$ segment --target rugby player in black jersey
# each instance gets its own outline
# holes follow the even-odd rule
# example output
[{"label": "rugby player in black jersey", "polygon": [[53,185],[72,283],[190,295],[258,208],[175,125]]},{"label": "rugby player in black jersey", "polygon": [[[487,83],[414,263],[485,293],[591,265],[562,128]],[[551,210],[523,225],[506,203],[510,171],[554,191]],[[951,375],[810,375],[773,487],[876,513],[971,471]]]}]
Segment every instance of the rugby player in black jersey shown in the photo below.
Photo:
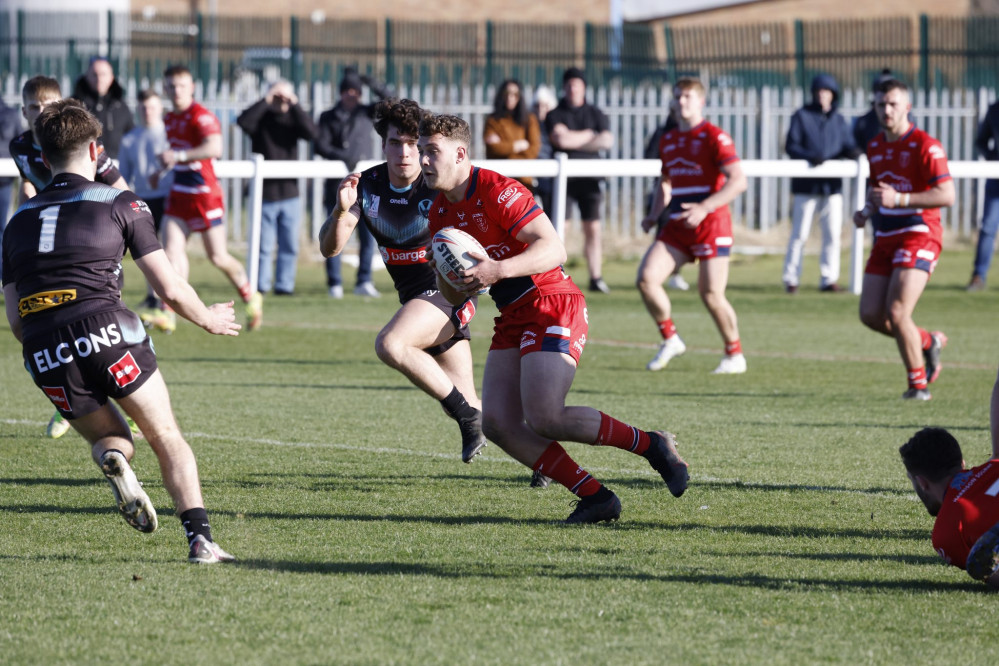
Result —
[{"label": "rugby player in black jersey", "polygon": [[[59,83],[55,79],[43,76],[35,76],[25,82],[22,88],[22,113],[28,123],[29,129],[13,139],[9,145],[10,153],[21,175],[18,206],[33,197],[52,181],[52,171],[42,158],[41,150],[31,131],[35,120],[47,106],[62,99]],[[128,189],[127,184],[100,142],[98,142],[99,155],[95,180],[122,190]],[[69,430],[70,426],[57,409],[46,428],[46,434],[54,440],[61,437]]]},{"label": "rugby player in black jersey", "polygon": [[36,384],[91,446],[91,454],[111,485],[117,507],[129,525],[145,533],[157,528],[156,511],[128,464],[135,451],[130,429],[110,397],[138,424],[158,459],[164,483],[188,537],[190,563],[214,563],[233,559],[212,541],[194,454],[180,433],[152,346],[140,319],[121,302],[121,260],[126,249],[161,298],[183,316],[215,335],[238,335],[232,302],[205,306],[190,285],[175,272],[157,240],[149,207],[132,193],[93,182],[99,158],[100,123],[75,99],[51,103],[38,117],[33,128],[44,157],[54,175],[52,182],[20,207],[8,225],[2,244],[5,311],[12,333],[22,343],[25,365]]},{"label": "rugby player in black jersey", "polygon": [[339,186],[337,204],[319,232],[320,248],[325,257],[335,256],[341,252],[358,222],[362,221],[374,235],[402,306],[376,337],[376,353],[383,362],[399,371],[424,392],[439,400],[446,413],[458,423],[462,438],[462,461],[468,463],[487,443],[481,431],[481,405],[474,386],[468,324],[475,311],[475,299],[471,298],[459,306],[451,305],[437,290],[436,273],[428,263],[428,212],[436,193],[424,184],[417,147],[419,124],[426,112],[413,100],[386,99],[375,108],[375,129],[381,138],[386,162],[359,173],[350,174]]}]

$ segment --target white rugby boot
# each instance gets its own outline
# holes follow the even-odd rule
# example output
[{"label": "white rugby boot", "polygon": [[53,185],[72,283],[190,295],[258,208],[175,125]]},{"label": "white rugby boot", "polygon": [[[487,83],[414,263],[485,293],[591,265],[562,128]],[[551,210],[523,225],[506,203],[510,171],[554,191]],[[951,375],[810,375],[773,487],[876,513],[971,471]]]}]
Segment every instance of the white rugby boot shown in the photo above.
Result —
[{"label": "white rugby boot", "polygon": [[729,355],[724,356],[716,369],[711,374],[741,374],[747,372],[747,361],[742,353],[737,354]]},{"label": "white rugby boot", "polygon": [[665,339],[660,343],[659,348],[655,356],[647,365],[647,370],[653,371],[657,371],[665,368],[671,359],[681,355],[686,351],[686,347],[680,336],[675,334]]}]

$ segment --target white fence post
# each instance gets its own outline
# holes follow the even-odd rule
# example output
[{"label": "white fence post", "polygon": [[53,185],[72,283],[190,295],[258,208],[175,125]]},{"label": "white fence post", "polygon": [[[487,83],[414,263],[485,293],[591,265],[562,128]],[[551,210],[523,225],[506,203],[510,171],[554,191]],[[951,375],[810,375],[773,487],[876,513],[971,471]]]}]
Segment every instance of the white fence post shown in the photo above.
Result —
[{"label": "white fence post", "polygon": [[563,152],[556,152],[555,157],[558,163],[558,172],[554,182],[553,200],[554,216],[552,220],[559,236],[564,242],[565,238],[565,230],[567,199],[567,167],[569,160],[568,155]]},{"label": "white fence post", "polygon": [[[851,255],[850,290],[853,294],[860,295],[862,287],[864,260],[864,244],[866,232],[866,226],[861,228],[855,226],[852,238]],[[854,196],[854,208],[849,211],[844,211],[844,216],[853,225],[853,213],[862,209],[866,203],[867,178],[869,173],[867,157],[862,155],[857,164],[857,174],[853,182]]]},{"label": "white fence post", "polygon": [[254,153],[252,157],[253,173],[250,183],[250,189],[248,217],[249,230],[248,239],[249,243],[247,255],[247,273],[252,292],[258,289],[257,282],[258,278],[260,243],[260,235],[263,188],[264,176],[261,168],[264,161],[263,155]]}]

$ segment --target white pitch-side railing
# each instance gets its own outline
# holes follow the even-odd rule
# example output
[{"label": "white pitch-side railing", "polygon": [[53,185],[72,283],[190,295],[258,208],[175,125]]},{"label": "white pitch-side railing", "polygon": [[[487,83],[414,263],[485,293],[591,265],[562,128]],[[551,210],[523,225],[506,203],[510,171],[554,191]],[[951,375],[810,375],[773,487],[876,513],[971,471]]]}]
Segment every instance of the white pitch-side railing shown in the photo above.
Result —
[{"label": "white pitch-side railing", "polygon": [[[531,177],[554,178],[553,210],[549,216],[560,235],[564,237],[566,186],[568,177],[657,177],[662,166],[660,160],[569,160],[564,153],[558,153],[553,160],[475,160],[473,164],[513,177]],[[258,268],[260,227],[263,180],[270,178],[296,178],[315,179],[316,189],[321,190],[323,179],[341,179],[349,173],[344,162],[316,160],[287,161],[267,160],[256,154],[249,160],[216,161],[215,170],[219,178],[241,178],[249,181],[249,249],[247,259],[247,270],[251,284],[256,284]],[[863,208],[869,170],[866,158],[858,161],[843,160],[826,162],[815,167],[802,160],[742,160],[741,165],[748,178],[800,177],[811,178],[846,178],[854,181],[855,200],[844,208],[844,224],[851,224],[853,211]],[[948,164],[951,176],[956,179],[999,179],[999,162],[971,161],[953,161]],[[865,229],[856,229],[853,234],[851,250],[850,289],[855,295],[860,293],[862,283]],[[0,177],[18,176],[14,161],[9,159],[0,159]],[[320,200],[313,198],[313,237],[318,229],[318,220],[324,219]],[[361,171],[380,162],[375,160],[358,163],[356,170]]]}]

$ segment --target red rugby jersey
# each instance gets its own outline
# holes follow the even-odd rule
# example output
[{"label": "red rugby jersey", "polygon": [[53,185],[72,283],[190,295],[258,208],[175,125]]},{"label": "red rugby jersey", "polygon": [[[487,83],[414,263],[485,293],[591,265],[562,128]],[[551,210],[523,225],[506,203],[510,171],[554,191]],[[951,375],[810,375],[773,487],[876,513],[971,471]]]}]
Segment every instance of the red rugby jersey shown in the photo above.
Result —
[{"label": "red rugby jersey", "polygon": [[[682,212],[681,204],[701,202],[724,186],[726,179],[721,167],[740,161],[732,139],[725,131],[705,120],[687,131],[675,128],[664,134],[660,140],[659,153],[662,164],[662,175],[669,178],[671,189],[671,199],[668,207],[671,220]],[[717,209],[705,218],[705,222],[729,217],[728,205]]]},{"label": "red rugby jersey", "polygon": [[993,459],[983,465],[961,472],[954,477],[944,499],[943,505],[936,518],[932,534],[932,546],[946,562],[964,569],[970,549],[984,533],[999,522],[999,459]]},{"label": "red rugby jersey", "polygon": [[[926,191],[938,183],[951,179],[946,154],[939,141],[913,125],[907,133],[894,142],[888,142],[882,131],[868,145],[866,150],[870,166],[870,185],[876,185],[882,181],[902,194]],[[929,233],[938,240],[942,237],[941,217],[939,208],[880,208],[872,216],[872,223],[876,235],[881,236],[907,232]]]},{"label": "red rugby jersey", "polygon": [[[194,103],[187,110],[179,112],[175,111],[165,114],[164,121],[168,140],[172,150],[190,150],[199,146],[212,134],[221,134],[221,127],[217,117],[200,104]],[[176,165],[174,169],[174,179],[171,191],[193,194],[206,194],[214,192],[221,195],[221,189],[214,171],[213,160],[200,160]]]},{"label": "red rugby jersey", "polygon": [[[431,235],[446,227],[453,227],[468,233],[477,239],[491,259],[498,261],[521,253],[529,246],[515,237],[524,226],[543,214],[529,190],[520,182],[488,170],[472,166],[468,188],[464,198],[457,202],[449,202],[443,193],[439,193],[431,207],[429,221]],[[490,288],[490,293],[500,310],[530,293],[541,295],[557,293],[581,293],[560,266],[543,273],[501,280]]]}]

